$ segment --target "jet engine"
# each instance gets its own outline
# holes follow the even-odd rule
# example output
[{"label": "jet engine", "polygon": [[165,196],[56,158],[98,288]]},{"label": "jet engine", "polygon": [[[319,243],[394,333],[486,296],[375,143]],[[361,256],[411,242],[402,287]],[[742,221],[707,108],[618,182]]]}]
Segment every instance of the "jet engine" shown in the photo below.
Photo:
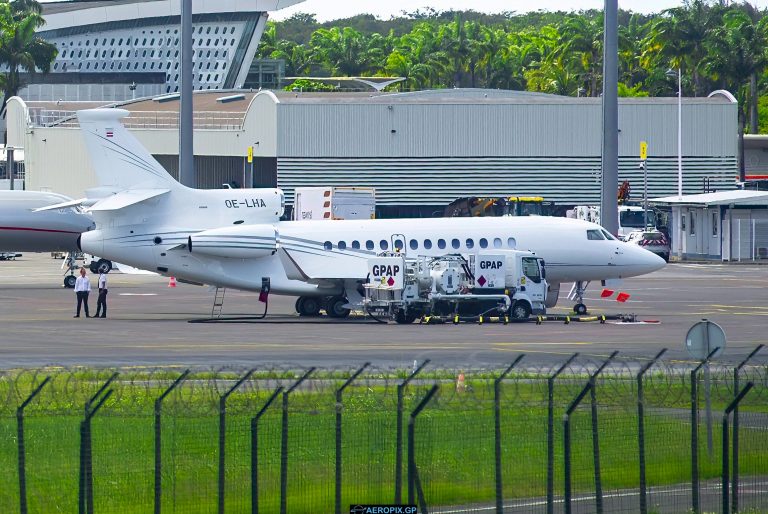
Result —
[{"label": "jet engine", "polygon": [[274,227],[270,225],[242,225],[208,230],[191,235],[188,239],[187,249],[190,253],[211,256],[229,258],[258,258],[270,255],[277,251],[277,233]]}]

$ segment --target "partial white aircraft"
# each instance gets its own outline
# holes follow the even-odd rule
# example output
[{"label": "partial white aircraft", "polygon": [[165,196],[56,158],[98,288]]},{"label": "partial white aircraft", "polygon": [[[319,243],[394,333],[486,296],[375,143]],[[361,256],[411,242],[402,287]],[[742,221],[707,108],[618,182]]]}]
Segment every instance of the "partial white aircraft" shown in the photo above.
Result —
[{"label": "partial white aircraft", "polygon": [[116,192],[89,207],[97,228],[80,236],[81,250],[194,283],[298,296],[297,309],[302,314],[315,314],[323,306],[331,317],[347,316],[350,306],[360,300],[361,285],[367,274],[367,259],[394,246],[411,255],[439,256],[451,253],[471,253],[513,248],[531,250],[546,261],[547,279],[553,285],[547,306],[555,306],[560,282],[575,282],[576,311],[587,311],[583,303],[584,288],[590,281],[619,279],[650,273],[665,266],[663,259],[636,245],[622,243],[596,224],[574,219],[541,217],[399,219],[340,221],[278,221],[285,204],[280,189],[194,190],[177,183],[119,121],[130,113],[119,108],[78,111],[81,131],[102,189]]},{"label": "partial white aircraft", "polygon": [[53,193],[15,190],[11,191],[0,191],[0,251],[45,252],[68,252],[77,249],[77,240],[81,233],[94,228],[94,222],[90,217],[79,212],[72,207],[61,207],[44,211],[35,211],[38,209],[72,201],[68,197]]}]

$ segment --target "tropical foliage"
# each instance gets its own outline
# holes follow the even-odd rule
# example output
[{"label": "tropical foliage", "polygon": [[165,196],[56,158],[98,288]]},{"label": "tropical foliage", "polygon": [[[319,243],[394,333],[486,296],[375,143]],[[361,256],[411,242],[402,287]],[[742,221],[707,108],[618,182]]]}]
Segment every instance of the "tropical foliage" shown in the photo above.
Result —
[{"label": "tropical foliage", "polygon": [[[300,14],[281,22],[270,22],[260,48],[260,57],[285,59],[288,76],[403,76],[408,80],[390,87],[401,90],[432,88],[471,87],[514,89],[575,96],[598,96],[602,89],[603,19],[601,11],[485,15],[477,12],[442,12],[426,9],[384,21],[365,15],[320,25],[312,15]],[[729,89],[740,101],[742,120],[750,132],[758,131],[760,95],[768,89],[768,15],[745,2],[727,5],[716,0],[686,0],[682,6],[649,16],[623,11],[619,15],[619,94],[623,96],[672,96],[677,94],[677,70],[681,70],[683,96],[704,96],[716,89]]]},{"label": "tropical foliage", "polygon": [[19,90],[25,85],[22,73],[48,72],[53,61],[58,53],[56,47],[36,36],[36,31],[45,23],[41,15],[41,6],[36,0],[1,0],[0,5],[0,65],[4,70],[0,75],[0,88],[3,94],[2,104],[0,104],[0,116],[4,116],[7,99],[18,94]]}]

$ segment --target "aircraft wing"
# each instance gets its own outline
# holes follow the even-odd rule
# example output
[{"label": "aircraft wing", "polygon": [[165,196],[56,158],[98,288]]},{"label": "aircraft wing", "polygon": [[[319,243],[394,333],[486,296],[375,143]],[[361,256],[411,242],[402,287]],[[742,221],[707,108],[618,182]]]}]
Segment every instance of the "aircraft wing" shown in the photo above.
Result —
[{"label": "aircraft wing", "polygon": [[47,211],[79,206],[84,202],[87,201],[87,198],[80,198],[82,199],[73,200],[34,209],[33,208],[33,212]]},{"label": "aircraft wing", "polygon": [[326,256],[322,256],[297,252],[283,248],[278,248],[278,255],[289,279],[301,281],[317,285],[334,284],[341,280],[362,280],[366,278],[367,272],[367,256],[359,256],[337,253],[330,253]]},{"label": "aircraft wing", "polygon": [[91,207],[86,210],[90,211],[109,211],[118,210],[150,199],[170,192],[170,189],[136,189],[134,190],[125,190],[99,201]]}]

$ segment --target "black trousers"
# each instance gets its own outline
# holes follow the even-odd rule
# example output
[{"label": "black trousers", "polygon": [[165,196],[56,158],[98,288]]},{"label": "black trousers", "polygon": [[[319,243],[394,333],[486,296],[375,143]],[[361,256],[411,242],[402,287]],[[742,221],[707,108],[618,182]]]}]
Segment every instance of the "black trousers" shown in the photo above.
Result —
[{"label": "black trousers", "polygon": [[108,291],[107,289],[100,289],[97,300],[97,307],[95,316],[99,316],[106,317],[107,309],[106,299]]},{"label": "black trousers", "polygon": [[85,292],[76,292],[77,298],[77,308],[76,315],[79,316],[81,309],[81,305],[84,305],[85,315],[89,317],[89,313],[88,300],[89,292],[85,291]]}]

